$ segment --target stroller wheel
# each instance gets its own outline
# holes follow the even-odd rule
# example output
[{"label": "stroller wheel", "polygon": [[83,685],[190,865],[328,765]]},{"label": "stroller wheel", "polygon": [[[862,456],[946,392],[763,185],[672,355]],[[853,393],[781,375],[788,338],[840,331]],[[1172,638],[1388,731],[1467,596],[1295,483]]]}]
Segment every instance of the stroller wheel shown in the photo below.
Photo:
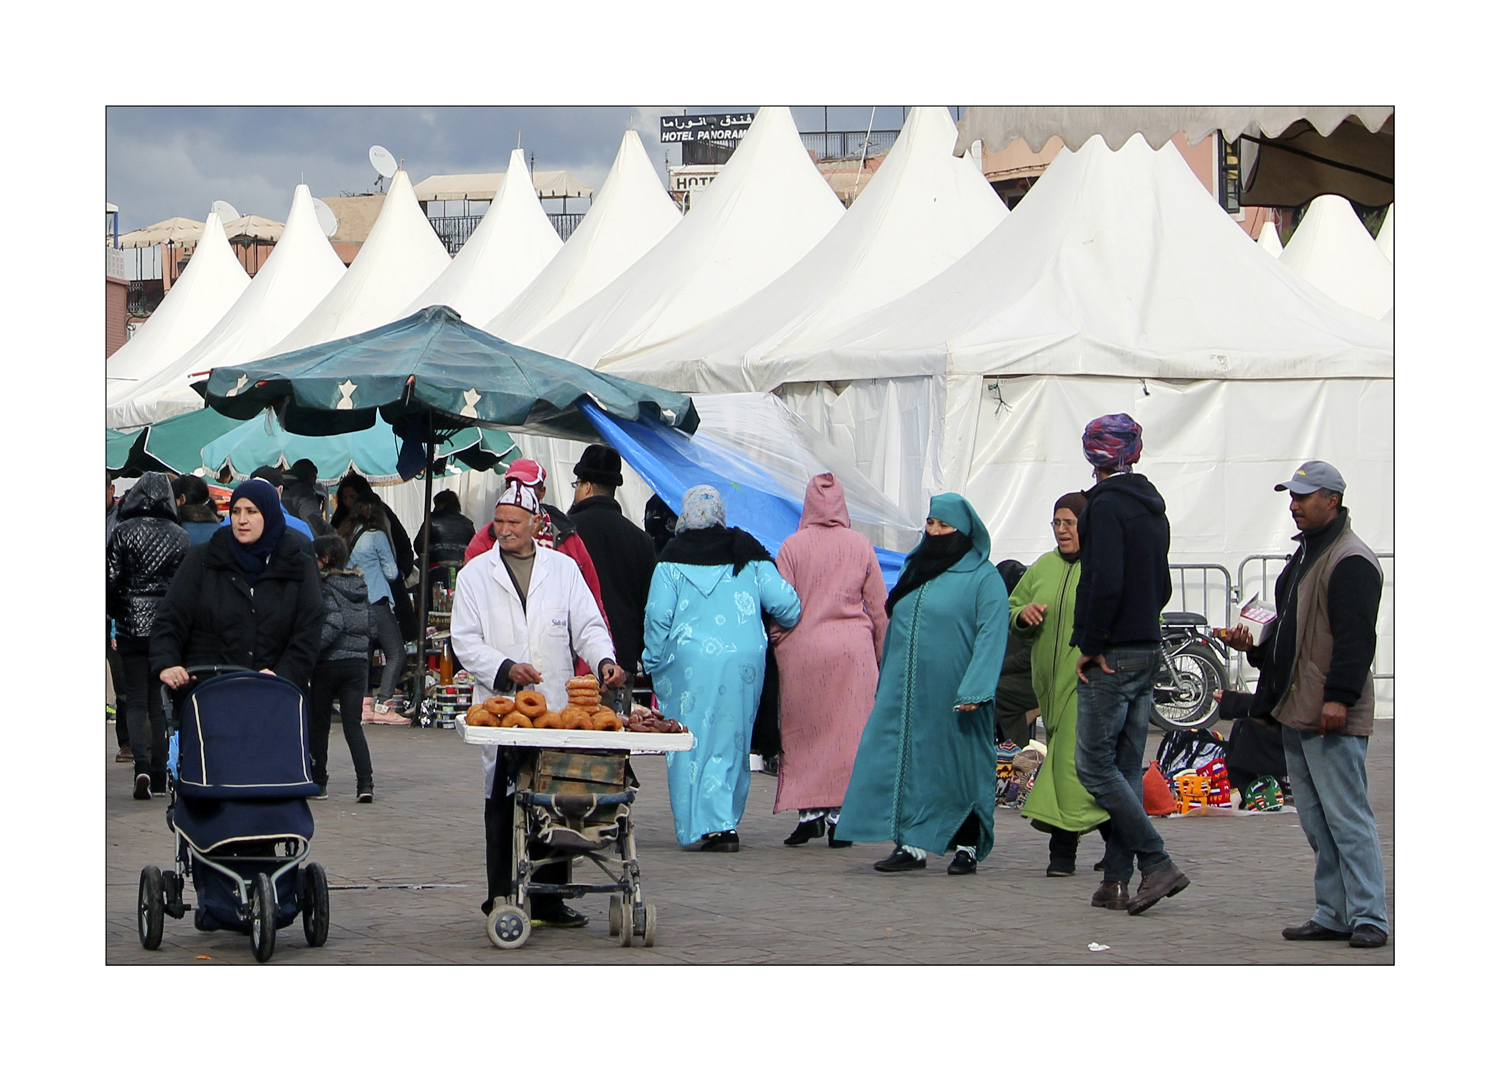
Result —
[{"label": "stroller wheel", "polygon": [[321,865],[315,863],[307,866],[304,873],[305,897],[301,906],[304,932],[309,947],[320,947],[326,942],[329,922],[329,909],[328,886],[325,872]]},{"label": "stroller wheel", "polygon": [[619,936],[623,923],[623,904],[621,895],[615,894],[610,897],[609,906],[609,935],[614,936]]},{"label": "stroller wheel", "polygon": [[496,905],[488,917],[486,931],[491,943],[501,949],[516,949],[525,944],[531,931],[531,922],[527,915],[514,906],[505,904]]},{"label": "stroller wheel", "polygon": [[274,953],[276,937],[276,898],[274,886],[269,874],[263,872],[256,875],[251,894],[251,939],[254,956],[257,962],[267,962]]},{"label": "stroller wheel", "polygon": [[657,913],[654,904],[646,904],[643,909],[644,921],[642,935],[642,942],[645,947],[653,947],[656,939],[657,921]]},{"label": "stroller wheel", "polygon": [[158,949],[162,938],[165,895],[163,875],[157,866],[144,867],[140,877],[138,897],[138,932],[142,947],[148,950]]}]

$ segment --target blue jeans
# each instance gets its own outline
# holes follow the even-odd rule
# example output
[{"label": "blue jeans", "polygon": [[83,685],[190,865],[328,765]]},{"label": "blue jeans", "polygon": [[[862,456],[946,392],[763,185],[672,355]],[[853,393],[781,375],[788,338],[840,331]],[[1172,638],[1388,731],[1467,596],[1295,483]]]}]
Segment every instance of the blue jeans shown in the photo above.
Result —
[{"label": "blue jeans", "polygon": [[1365,761],[1369,738],[1339,734],[1301,731],[1281,726],[1288,772],[1300,824],[1315,854],[1314,888],[1317,906],[1311,921],[1335,931],[1348,932],[1360,925],[1371,924],[1388,933],[1384,869],[1374,816],[1369,801]]},{"label": "blue jeans", "polygon": [[1104,881],[1130,881],[1137,859],[1142,876],[1172,865],[1162,840],[1144,810],[1142,800],[1142,767],[1153,700],[1153,681],[1161,654],[1158,645],[1134,645],[1107,649],[1103,656],[1114,674],[1107,674],[1094,663],[1088,667],[1077,691],[1077,737],[1075,757],[1078,780],[1110,816],[1111,832],[1106,844]]}]

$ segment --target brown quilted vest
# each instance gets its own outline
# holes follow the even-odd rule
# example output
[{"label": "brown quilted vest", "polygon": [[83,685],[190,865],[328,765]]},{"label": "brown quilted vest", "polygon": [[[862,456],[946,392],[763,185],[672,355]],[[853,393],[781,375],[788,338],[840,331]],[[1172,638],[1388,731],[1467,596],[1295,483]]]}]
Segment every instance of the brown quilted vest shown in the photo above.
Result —
[{"label": "brown quilted vest", "polygon": [[[1319,558],[1299,583],[1296,619],[1296,649],[1288,688],[1271,715],[1276,720],[1295,729],[1306,731],[1320,731],[1326,673],[1331,661],[1333,643],[1328,621],[1328,588],[1332,571],[1339,562],[1351,556],[1363,557],[1372,563],[1383,578],[1375,553],[1352,531],[1352,524],[1346,523],[1344,530]],[[1359,699],[1348,711],[1344,734],[1356,736],[1370,736],[1373,727],[1374,695],[1373,671],[1369,671]]]}]

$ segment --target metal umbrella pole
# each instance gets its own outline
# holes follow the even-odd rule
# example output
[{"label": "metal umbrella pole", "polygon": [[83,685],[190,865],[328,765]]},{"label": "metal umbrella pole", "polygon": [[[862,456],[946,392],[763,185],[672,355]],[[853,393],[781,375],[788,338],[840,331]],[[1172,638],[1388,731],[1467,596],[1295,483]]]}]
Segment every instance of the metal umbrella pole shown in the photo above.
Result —
[{"label": "metal umbrella pole", "polygon": [[421,714],[421,705],[425,698],[425,685],[427,669],[427,634],[430,606],[430,598],[428,578],[430,565],[432,492],[433,472],[436,454],[436,439],[431,411],[427,415],[428,428],[426,438],[427,455],[424,482],[423,544],[419,569],[419,634],[417,644],[417,672],[414,687],[415,696],[411,716],[415,718]]}]

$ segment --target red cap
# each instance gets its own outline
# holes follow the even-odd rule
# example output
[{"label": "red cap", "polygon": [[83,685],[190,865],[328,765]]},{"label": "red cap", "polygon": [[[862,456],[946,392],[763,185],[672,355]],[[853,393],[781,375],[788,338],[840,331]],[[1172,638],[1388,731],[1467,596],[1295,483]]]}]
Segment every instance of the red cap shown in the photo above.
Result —
[{"label": "red cap", "polygon": [[527,459],[519,459],[509,465],[505,473],[505,481],[517,481],[529,487],[534,487],[545,482],[546,478],[546,471],[540,464],[533,460]]}]

